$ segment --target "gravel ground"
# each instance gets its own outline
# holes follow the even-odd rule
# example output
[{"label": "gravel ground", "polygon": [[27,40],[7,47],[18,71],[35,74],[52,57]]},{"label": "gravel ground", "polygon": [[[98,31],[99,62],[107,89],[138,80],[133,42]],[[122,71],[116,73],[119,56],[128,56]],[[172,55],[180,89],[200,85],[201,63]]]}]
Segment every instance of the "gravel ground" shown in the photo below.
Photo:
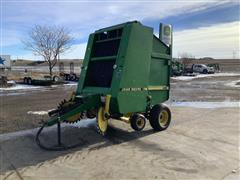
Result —
[{"label": "gravel ground", "polygon": [[[28,112],[41,111],[47,111],[56,108],[58,103],[64,99],[68,99],[77,86],[76,85],[62,85],[50,87],[35,88],[33,89],[30,88],[26,89],[10,90],[6,91],[0,90],[0,134],[3,133],[10,132],[38,127],[40,121],[49,119],[47,115],[35,115]],[[171,87],[171,93],[169,102],[182,101],[205,101],[209,102],[234,101],[240,101],[240,92],[239,94],[240,87],[233,87],[226,84],[240,79],[240,76],[228,76],[226,77],[210,77],[200,78],[194,79],[190,81],[184,81],[172,80]]]}]

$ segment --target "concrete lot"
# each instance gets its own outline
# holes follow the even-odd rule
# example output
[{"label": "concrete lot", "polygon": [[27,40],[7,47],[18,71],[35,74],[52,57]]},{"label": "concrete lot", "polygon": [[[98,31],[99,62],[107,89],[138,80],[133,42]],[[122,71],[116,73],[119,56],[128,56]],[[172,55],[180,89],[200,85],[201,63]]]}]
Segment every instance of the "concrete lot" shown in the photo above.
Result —
[{"label": "concrete lot", "polygon": [[[193,179],[239,179],[239,173],[239,108],[197,108],[171,107],[173,115],[172,123],[168,130],[156,133],[151,130],[149,123],[143,132],[138,133],[131,130],[127,124],[115,121],[111,123],[110,135],[104,138],[97,134],[94,125],[94,121],[90,121],[87,127],[78,127],[68,126],[64,127],[64,143],[70,143],[76,141],[80,142],[80,146],[72,150],[61,152],[51,152],[42,150],[34,143],[34,136],[37,130],[30,130],[11,134],[0,135],[1,174],[0,179],[82,179]],[[42,140],[54,143],[55,136],[54,131],[51,129],[44,133]],[[121,128],[117,130],[116,125]]]}]

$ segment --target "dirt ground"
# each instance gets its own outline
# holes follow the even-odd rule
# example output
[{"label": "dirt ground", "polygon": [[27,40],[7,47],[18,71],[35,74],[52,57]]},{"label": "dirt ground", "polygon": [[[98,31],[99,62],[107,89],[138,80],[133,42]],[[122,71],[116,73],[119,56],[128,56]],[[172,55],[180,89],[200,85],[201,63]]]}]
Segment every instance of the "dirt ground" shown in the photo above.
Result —
[{"label": "dirt ground", "polygon": [[33,89],[19,90],[14,90],[10,92],[3,92],[0,98],[1,108],[0,129],[0,133],[3,133],[38,127],[40,122],[43,120],[47,120],[48,116],[46,115],[40,116],[42,115],[36,115],[28,114],[29,111],[45,111],[56,108],[58,104],[64,99],[68,99],[73,91],[76,89],[76,86],[66,85],[60,85],[57,87],[45,87]]},{"label": "dirt ground", "polygon": [[[226,77],[211,77],[195,79],[188,81],[173,80],[171,84],[171,97],[168,103],[172,112],[172,123],[166,131],[155,133],[148,123],[143,132],[134,132],[126,123],[112,121],[108,137],[102,137],[96,132],[94,120],[83,121],[75,125],[67,125],[63,127],[63,142],[68,144],[79,142],[79,146],[71,150],[60,152],[52,152],[39,149],[34,140],[37,129],[31,129],[39,126],[40,120],[46,120],[47,116],[29,114],[29,111],[46,111],[55,108],[58,102],[70,96],[71,92],[75,90],[76,85],[63,85],[38,89],[26,90],[1,91],[0,146],[0,179],[86,179],[200,179],[239,179],[239,170],[240,166],[239,153],[240,149],[239,130],[240,111],[239,107],[221,107],[215,108],[197,107],[177,107],[170,102],[236,102],[240,101],[239,87],[232,87],[227,84],[240,79],[240,76],[230,76]],[[55,126],[46,130],[42,137],[44,143],[56,144],[56,137]]]},{"label": "dirt ground", "polygon": [[[18,90],[0,91],[0,106],[1,104],[0,113],[0,134],[3,133],[10,132],[27,129],[38,127],[40,122],[43,120],[47,120],[49,116],[45,115],[39,116],[40,115],[27,114],[31,111],[45,111],[56,108],[58,104],[64,99],[68,99],[75,90],[77,86],[76,85],[62,85],[50,87],[45,87],[33,89]],[[240,101],[240,92],[239,94],[240,87],[233,87],[225,85],[230,82],[235,81],[240,79],[240,75],[238,76],[216,77],[212,77],[195,79],[188,81],[182,81],[172,80],[171,87],[171,91],[170,98],[169,102],[182,101],[203,101],[212,102],[231,101]]]}]

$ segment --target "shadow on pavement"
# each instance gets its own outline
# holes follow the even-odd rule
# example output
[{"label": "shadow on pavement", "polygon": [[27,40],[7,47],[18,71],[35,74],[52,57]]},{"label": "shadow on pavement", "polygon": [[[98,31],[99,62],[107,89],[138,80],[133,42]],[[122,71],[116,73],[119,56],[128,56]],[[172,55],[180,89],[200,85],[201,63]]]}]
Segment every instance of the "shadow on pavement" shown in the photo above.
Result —
[{"label": "shadow on pavement", "polygon": [[[153,129],[140,132],[131,131],[131,132],[124,130],[111,126],[109,126],[109,132],[107,136],[103,137],[98,134],[94,126],[81,128],[72,126],[63,126],[62,129],[62,140],[63,144],[74,144],[79,141],[79,146],[75,148],[64,151],[47,151],[42,149],[36,144],[35,140],[35,136],[37,129],[34,130],[30,133],[23,134],[19,136],[15,136],[4,140],[0,138],[0,153],[2,162],[0,168],[0,174],[4,174],[4,172],[38,164],[42,162],[51,160],[63,155],[65,155],[76,151],[80,151],[83,149],[88,149],[89,151],[106,147],[130,141],[135,140],[144,136],[150,135],[154,133]],[[51,127],[46,129],[42,134],[40,138],[42,142],[48,146],[57,145],[57,133],[56,128]]]}]

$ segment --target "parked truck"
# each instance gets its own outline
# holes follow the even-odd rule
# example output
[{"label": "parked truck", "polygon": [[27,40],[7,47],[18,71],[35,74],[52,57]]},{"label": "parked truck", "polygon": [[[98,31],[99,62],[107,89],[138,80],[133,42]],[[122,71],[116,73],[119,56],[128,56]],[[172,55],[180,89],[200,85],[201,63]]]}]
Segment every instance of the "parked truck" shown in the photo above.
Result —
[{"label": "parked truck", "polygon": [[190,66],[186,66],[184,69],[184,73],[196,73],[207,74],[211,74],[215,73],[214,67],[210,67],[204,64],[194,64]]}]

